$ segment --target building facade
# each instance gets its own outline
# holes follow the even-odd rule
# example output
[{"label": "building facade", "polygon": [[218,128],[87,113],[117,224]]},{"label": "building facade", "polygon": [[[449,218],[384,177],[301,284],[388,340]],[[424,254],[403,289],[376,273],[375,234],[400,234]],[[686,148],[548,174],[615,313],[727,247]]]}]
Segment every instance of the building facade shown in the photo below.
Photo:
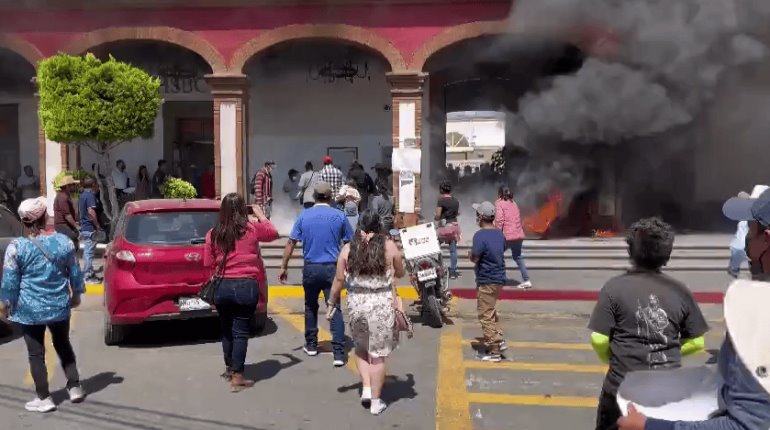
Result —
[{"label": "building facade", "polygon": [[[217,196],[233,192],[247,193],[251,176],[267,160],[277,161],[276,189],[283,183],[290,168],[301,171],[307,160],[319,165],[324,155],[331,155],[343,170],[355,159],[369,169],[380,162],[393,167],[394,197],[406,223],[416,223],[420,212],[432,213],[436,183],[447,162],[447,112],[510,111],[533,79],[521,75],[537,62],[526,56],[501,59],[484,50],[489,44],[511,32],[509,21],[513,3],[509,0],[252,0],[100,0],[65,2],[50,0],[23,2],[0,0],[0,154],[0,169],[17,176],[24,165],[31,165],[41,177],[41,192],[53,197],[52,179],[63,169],[90,168],[94,154],[50,141],[39,126],[34,88],[30,83],[39,60],[60,52],[76,55],[90,52],[104,58],[110,55],[133,64],[161,78],[164,103],[151,139],[127,143],[118,148],[112,158],[125,160],[132,178],[142,164],[152,172],[161,158],[181,167],[215,165]],[[692,172],[687,180],[676,182],[680,194],[697,196],[703,202],[718,201],[738,187],[749,188],[765,172],[751,160],[726,182],[714,183],[713,167],[750,150],[751,144],[734,141],[729,151],[714,137],[724,135],[716,121],[706,130],[702,149],[691,156],[682,171]],[[593,42],[578,32],[565,41],[579,48]],[[478,76],[496,76],[477,91]],[[768,74],[757,74],[758,85],[762,85]],[[709,114],[717,117],[724,104]],[[482,53],[470,61],[469,52]],[[515,101],[500,100],[500,93]]]}]

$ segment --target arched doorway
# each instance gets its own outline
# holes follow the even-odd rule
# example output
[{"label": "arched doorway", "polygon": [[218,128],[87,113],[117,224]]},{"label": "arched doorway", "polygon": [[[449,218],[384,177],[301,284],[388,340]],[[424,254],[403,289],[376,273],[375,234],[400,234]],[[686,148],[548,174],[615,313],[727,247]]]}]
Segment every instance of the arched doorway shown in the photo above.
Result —
[{"label": "arched doorway", "polygon": [[[287,41],[266,49],[250,59],[243,68],[250,81],[249,108],[248,174],[252,175],[267,160],[275,161],[279,168],[273,173],[275,205],[297,210],[299,205],[282,189],[291,169],[302,172],[306,161],[312,162],[316,170],[320,168],[324,156],[331,156],[343,173],[347,173],[354,161],[359,161],[370,175],[374,176],[373,167],[378,163],[389,163],[392,152],[392,130],[391,93],[385,74],[390,71],[390,64],[383,56],[367,48],[347,42],[328,39],[306,39]],[[288,226],[278,226],[284,230]]]},{"label": "arched doorway", "polygon": [[[115,149],[112,160],[122,159],[127,165],[126,170],[133,183],[141,165],[146,166],[151,174],[157,169],[159,160],[167,160],[168,173],[188,180],[199,188],[200,173],[214,162],[213,98],[204,77],[212,72],[211,66],[198,54],[188,49],[166,42],[142,40],[127,40],[107,43],[88,50],[103,60],[111,56],[118,60],[130,63],[144,70],[160,79],[163,102],[161,112],[156,120],[154,137],[147,139],[138,139],[124,144]],[[83,168],[90,169],[96,155],[84,148],[82,158]]]},{"label": "arched doorway", "polygon": [[39,135],[37,108],[32,80],[36,73],[34,65],[17,53],[5,48],[0,47],[0,176],[16,181],[23,172],[23,167],[28,165],[32,168],[36,176],[40,176],[40,164],[38,147]]},{"label": "arched doorway", "polygon": [[[527,96],[551,85],[559,75],[574,73],[583,65],[584,53],[576,46],[558,41],[515,35],[483,35],[444,46],[426,59],[424,70],[430,75],[428,129],[429,139],[428,162],[431,175],[429,185],[424,180],[423,194],[426,210],[435,201],[439,181],[448,180],[455,184],[456,194],[464,206],[484,200],[495,200],[499,186],[505,184],[512,187],[518,203],[528,217],[549,217],[546,224],[550,226],[556,214],[551,211],[542,212],[560,194],[566,202],[589,191],[591,204],[595,205],[598,184],[605,178],[596,178],[596,169],[601,168],[602,158],[594,151],[569,142],[555,140],[532,139],[527,124],[522,120],[519,110]],[[589,221],[581,222],[567,234],[590,234]],[[546,234],[542,228],[533,226],[531,233]],[[465,221],[470,229],[473,219],[467,217]],[[469,208],[464,213],[473,213]]]}]

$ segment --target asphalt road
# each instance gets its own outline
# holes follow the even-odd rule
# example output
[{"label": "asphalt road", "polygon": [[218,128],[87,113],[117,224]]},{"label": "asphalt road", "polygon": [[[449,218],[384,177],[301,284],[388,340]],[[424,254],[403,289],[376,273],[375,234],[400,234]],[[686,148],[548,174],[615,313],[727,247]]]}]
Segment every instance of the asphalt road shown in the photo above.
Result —
[{"label": "asphalt road", "polygon": [[[347,368],[333,369],[329,353],[310,358],[302,354],[302,302],[296,299],[275,299],[271,305],[273,322],[262,336],[251,340],[246,374],[259,382],[253,389],[233,395],[219,376],[223,368],[215,321],[158,323],[138,328],[123,347],[105,347],[102,341],[102,316],[99,296],[90,296],[74,317],[72,334],[84,385],[90,394],[85,404],[71,405],[61,390],[54,394],[60,410],[47,415],[31,414],[23,410],[23,404],[34,396],[28,372],[24,344],[18,340],[0,346],[0,428],[8,430],[59,430],[92,429],[120,430],[287,429],[421,429],[454,430],[487,429],[549,430],[562,428],[591,429],[596,402],[604,372],[587,345],[586,314],[591,311],[589,303],[507,303],[501,305],[502,325],[511,348],[506,361],[496,365],[476,360],[473,341],[481,332],[473,316],[474,302],[465,300],[455,305],[450,324],[439,330],[416,325],[416,338],[404,341],[388,362],[388,380],[382,397],[391,405],[383,415],[374,418],[358,403],[359,387],[352,363]],[[709,349],[718,347],[722,326],[719,307],[712,306],[705,310],[716,330],[707,339]],[[65,381],[49,344],[47,362],[51,372],[52,390],[60,389]],[[694,364],[707,360],[707,353],[689,360]]]}]

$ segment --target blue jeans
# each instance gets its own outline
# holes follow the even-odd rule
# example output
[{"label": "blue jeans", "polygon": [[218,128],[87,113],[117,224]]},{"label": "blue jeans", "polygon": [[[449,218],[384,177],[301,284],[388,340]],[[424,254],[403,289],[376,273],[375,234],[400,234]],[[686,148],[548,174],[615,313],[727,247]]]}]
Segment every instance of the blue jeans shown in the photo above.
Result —
[{"label": "blue jeans", "polygon": [[[318,341],[318,314],[319,308],[318,297],[322,291],[326,301],[330,300],[330,292],[336,273],[336,263],[318,264],[305,262],[303,270],[303,285],[305,296],[305,336],[306,346],[310,349],[317,349]],[[344,323],[340,303],[335,304],[337,310],[331,320],[332,346],[335,359],[345,359],[345,346]]]},{"label": "blue jeans", "polygon": [[740,272],[742,263],[748,260],[748,259],[744,250],[731,248],[731,254],[729,262],[728,270],[732,275],[737,276]]},{"label": "blue jeans", "polygon": [[215,293],[214,302],[217,310],[222,332],[222,344],[225,364],[227,368],[236,373],[244,373],[245,361],[247,352],[251,318],[255,315],[257,305],[259,298],[259,291],[257,281],[253,279],[223,279],[218,286]]},{"label": "blue jeans", "polygon": [[458,256],[457,249],[457,243],[458,242],[454,241],[449,242],[450,265],[450,269],[449,270],[451,274],[457,271]]},{"label": "blue jeans", "polygon": [[512,257],[514,261],[518,267],[522,277],[522,280],[525,282],[529,281],[529,277],[528,273],[523,256],[522,255],[523,240],[515,240],[513,241],[508,241],[506,244],[506,248],[511,250]]},{"label": "blue jeans", "polygon": [[95,274],[93,266],[93,262],[97,243],[93,238],[95,232],[91,231],[82,231],[81,236],[84,245],[83,258],[84,258],[83,275],[86,280],[93,278]]}]

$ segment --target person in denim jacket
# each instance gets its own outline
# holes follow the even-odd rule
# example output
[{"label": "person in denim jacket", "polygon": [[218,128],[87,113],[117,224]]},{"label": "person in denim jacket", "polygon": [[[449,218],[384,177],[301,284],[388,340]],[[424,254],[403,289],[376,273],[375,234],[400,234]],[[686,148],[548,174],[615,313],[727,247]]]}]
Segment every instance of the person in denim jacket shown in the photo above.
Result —
[{"label": "person in denim jacket", "polygon": [[[632,404],[629,408],[629,415],[620,419],[617,424],[621,430],[770,430],[770,394],[758,381],[736,353],[730,334],[727,333],[718,356],[720,375],[724,381],[718,393],[719,410],[709,420],[697,422],[670,421],[648,418],[636,411]],[[749,231],[746,241],[746,252],[750,261],[750,267],[753,279],[757,281],[770,281],[770,189],[756,198],[735,197],[727,201],[723,207],[724,214],[733,221],[749,221]],[[768,327],[757,327],[764,330]]]}]

